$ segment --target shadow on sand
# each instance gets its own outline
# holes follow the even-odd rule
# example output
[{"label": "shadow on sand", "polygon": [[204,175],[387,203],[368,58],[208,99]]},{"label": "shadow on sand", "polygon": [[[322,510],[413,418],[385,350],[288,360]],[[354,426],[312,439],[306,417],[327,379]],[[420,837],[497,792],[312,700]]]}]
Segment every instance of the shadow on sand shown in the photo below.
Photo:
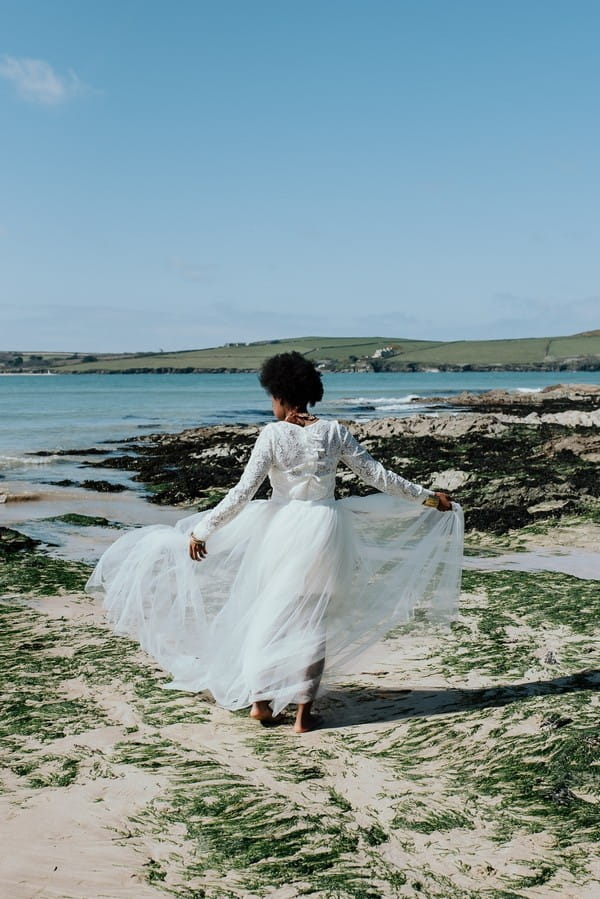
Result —
[{"label": "shadow on sand", "polygon": [[600,686],[600,669],[589,669],[571,675],[510,685],[502,685],[476,689],[438,688],[414,688],[409,690],[362,687],[333,688],[318,701],[318,709],[323,718],[322,728],[332,729],[354,725],[447,714],[472,710],[498,707],[544,695],[557,695],[586,690],[598,690]]}]

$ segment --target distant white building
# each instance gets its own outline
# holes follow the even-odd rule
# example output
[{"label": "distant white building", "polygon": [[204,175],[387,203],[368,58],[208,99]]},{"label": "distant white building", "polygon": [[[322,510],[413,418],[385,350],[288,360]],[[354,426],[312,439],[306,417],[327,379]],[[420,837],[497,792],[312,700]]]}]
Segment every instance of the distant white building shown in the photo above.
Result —
[{"label": "distant white building", "polygon": [[385,358],[395,354],[395,350],[392,346],[385,347],[376,349],[371,358],[376,359],[381,358]]}]

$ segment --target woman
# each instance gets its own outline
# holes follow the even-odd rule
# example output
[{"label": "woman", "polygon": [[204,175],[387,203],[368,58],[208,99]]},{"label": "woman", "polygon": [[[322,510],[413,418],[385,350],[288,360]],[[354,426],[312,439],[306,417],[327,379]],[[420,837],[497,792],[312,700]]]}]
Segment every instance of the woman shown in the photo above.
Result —
[{"label": "woman", "polygon": [[[169,687],[193,691],[210,690],[218,703],[231,710],[251,705],[250,716],[268,725],[290,703],[298,705],[294,730],[300,734],[316,727],[310,708],[322,681],[356,668],[356,657],[420,605],[442,619],[450,616],[458,595],[462,549],[462,512],[445,494],[433,492],[382,468],[341,423],[319,419],[306,411],[323,397],[322,378],[312,363],[296,352],[277,355],[264,362],[260,382],[271,395],[276,420],[261,431],[240,481],[214,509],[185,518],[174,527],[156,526],[136,530],[118,540],[103,556],[88,583],[89,590],[104,589],[107,612],[117,632],[131,635],[175,677]],[[335,473],[339,460],[383,494],[334,500]],[[250,501],[267,475],[273,488],[270,500]]]}]

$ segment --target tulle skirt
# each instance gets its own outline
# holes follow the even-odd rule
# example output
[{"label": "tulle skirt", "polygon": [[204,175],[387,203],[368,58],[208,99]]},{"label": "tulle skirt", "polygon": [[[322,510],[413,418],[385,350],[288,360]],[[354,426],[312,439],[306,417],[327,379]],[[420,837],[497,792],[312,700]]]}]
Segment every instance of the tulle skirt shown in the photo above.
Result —
[{"label": "tulle skirt", "polygon": [[342,675],[356,670],[360,654],[420,607],[431,621],[450,621],[459,596],[464,518],[458,504],[445,514],[383,494],[337,500],[253,501],[207,541],[208,557],[200,563],[188,557],[189,534],[206,512],[182,518],[174,527],[159,525],[132,530],[117,540],[102,556],[86,587],[91,592],[102,592],[107,615],[116,633],[132,637],[174,678],[168,687],[189,691],[210,691],[220,705],[233,710],[259,700],[270,701],[275,715],[289,704],[307,701]]}]

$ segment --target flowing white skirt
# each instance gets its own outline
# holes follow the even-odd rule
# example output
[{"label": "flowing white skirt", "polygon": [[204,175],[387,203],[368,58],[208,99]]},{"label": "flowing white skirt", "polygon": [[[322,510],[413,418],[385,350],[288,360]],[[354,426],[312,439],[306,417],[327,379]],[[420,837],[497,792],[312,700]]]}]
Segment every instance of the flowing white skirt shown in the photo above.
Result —
[{"label": "flowing white skirt", "polygon": [[220,705],[233,710],[262,699],[271,701],[275,715],[289,703],[310,700],[322,674],[321,691],[341,674],[355,670],[359,655],[420,606],[431,620],[450,620],[455,610],[460,588],[463,530],[462,510],[455,504],[452,512],[440,513],[386,494],[334,501],[252,501],[232,521],[213,534],[207,543],[208,557],[200,563],[188,557],[188,535],[206,512],[183,518],[173,527],[161,525],[139,528],[122,536],[103,554],[86,587],[91,592],[102,591],[109,620],[117,633],[132,637],[174,677],[169,687],[195,692],[209,690]]}]

